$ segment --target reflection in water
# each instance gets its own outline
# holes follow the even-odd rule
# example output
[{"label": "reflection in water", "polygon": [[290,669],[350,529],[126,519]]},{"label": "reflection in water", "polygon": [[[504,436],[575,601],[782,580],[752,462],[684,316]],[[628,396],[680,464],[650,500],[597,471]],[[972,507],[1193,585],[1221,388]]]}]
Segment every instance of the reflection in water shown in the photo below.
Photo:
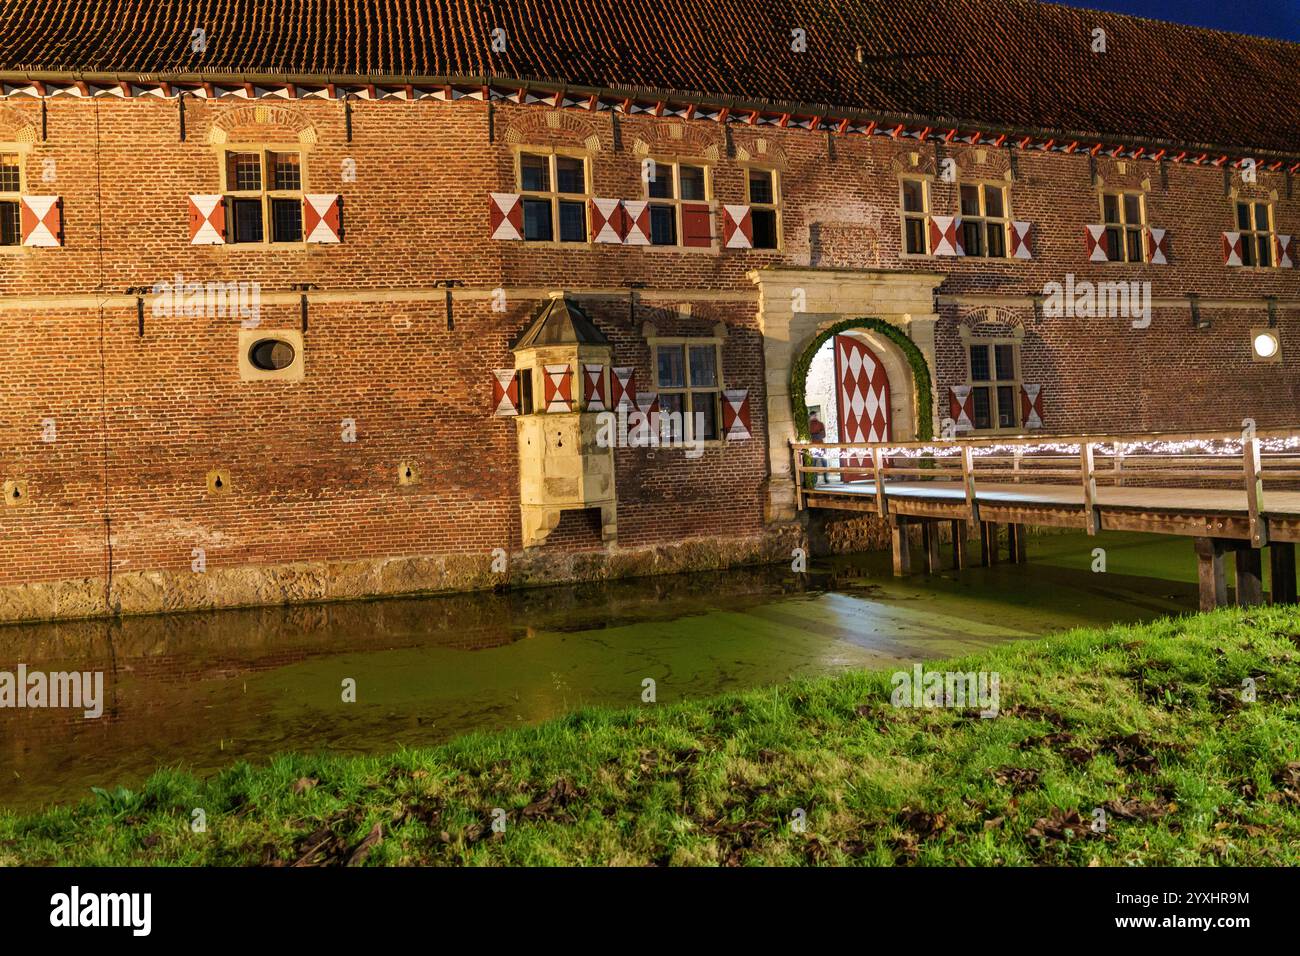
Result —
[{"label": "reflection in water", "polygon": [[[802,576],[778,567],[524,591],[0,627],[0,670],[104,670],[104,717],[87,721],[76,711],[0,709],[0,804],[22,806],[81,797],[91,785],[136,785],[158,765],[181,765],[205,774],[239,759],[260,760],[284,750],[365,753],[436,743],[473,729],[494,729],[536,722],[589,703],[639,707],[643,678],[654,678],[660,703],[842,670],[960,654],[1006,640],[1032,637],[1074,626],[1140,619],[1195,609],[1191,548],[1177,539],[1113,535],[1044,538],[1031,544],[1031,563],[896,581],[882,554],[835,559]],[[1092,547],[1108,547],[1109,574],[1087,571]],[[356,680],[357,703],[343,704],[340,686],[346,677]]]}]

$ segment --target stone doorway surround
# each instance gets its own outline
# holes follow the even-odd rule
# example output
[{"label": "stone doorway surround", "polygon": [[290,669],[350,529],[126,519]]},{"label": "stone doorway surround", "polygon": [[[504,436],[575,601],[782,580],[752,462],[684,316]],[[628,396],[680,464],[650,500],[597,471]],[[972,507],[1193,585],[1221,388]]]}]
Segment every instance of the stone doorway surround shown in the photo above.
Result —
[{"label": "stone doorway surround", "polygon": [[[864,318],[879,319],[900,327],[917,346],[934,373],[935,361],[936,290],[947,276],[938,272],[773,267],[750,271],[747,276],[759,289],[758,322],[764,341],[766,403],[770,473],[766,511],[767,522],[791,521],[796,515],[790,443],[796,436],[790,386],[791,368],[820,332],[844,320]],[[882,335],[863,329],[850,332],[863,338],[885,364],[890,383],[893,437],[902,442],[916,435],[917,415],[929,415],[937,430],[937,408],[918,409],[910,366],[898,346]]]}]

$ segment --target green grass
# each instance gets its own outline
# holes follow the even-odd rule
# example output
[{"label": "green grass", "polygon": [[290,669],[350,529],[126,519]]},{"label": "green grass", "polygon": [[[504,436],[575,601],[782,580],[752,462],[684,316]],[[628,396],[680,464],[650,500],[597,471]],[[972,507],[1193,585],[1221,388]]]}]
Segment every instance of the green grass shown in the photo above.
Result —
[{"label": "green grass", "polygon": [[[96,791],[93,800],[30,814],[0,813],[0,864],[153,865],[329,864],[540,865],[553,864],[1300,865],[1300,607],[1227,611],[1104,630],[1083,630],[1008,646],[926,670],[997,671],[1001,682],[1001,716],[982,720],[970,710],[893,708],[889,672],[861,672],[668,706],[649,704],[633,710],[588,709],[532,729],[469,736],[444,746],[372,758],[290,755],[262,767],[238,764],[204,781],[174,769],[157,772],[139,791]],[[1108,811],[1105,833],[1090,827],[1098,806]],[[1244,679],[1256,681],[1256,702],[1241,700]],[[190,827],[195,807],[207,814],[204,833]],[[491,829],[494,807],[504,811],[505,832]],[[802,809],[805,829],[792,824]]]}]

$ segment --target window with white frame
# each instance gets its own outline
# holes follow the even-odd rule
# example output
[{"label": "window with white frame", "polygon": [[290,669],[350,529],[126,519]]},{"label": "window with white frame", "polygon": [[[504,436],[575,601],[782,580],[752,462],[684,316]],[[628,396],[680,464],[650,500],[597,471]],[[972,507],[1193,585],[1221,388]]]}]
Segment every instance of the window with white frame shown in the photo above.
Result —
[{"label": "window with white frame", "polygon": [[1019,422],[1019,403],[1020,383],[1018,345],[1014,341],[1000,340],[974,340],[968,346],[969,368],[968,383],[971,387],[971,397],[973,408],[972,422],[975,430],[996,431],[1017,429]]},{"label": "window with white frame", "polygon": [[749,168],[747,174],[746,202],[749,207],[752,226],[752,248],[774,250],[780,247],[780,215],[781,197],[779,175],[775,169]]},{"label": "window with white frame", "polygon": [[651,161],[646,164],[645,189],[649,204],[651,246],[707,246],[712,244],[711,226],[712,214],[707,204],[711,198],[709,168],[703,164],[683,161]]},{"label": "window with white frame", "polygon": [[0,151],[0,246],[15,246],[22,244],[21,225],[22,161],[21,154]]},{"label": "window with white frame", "polygon": [[1273,248],[1275,236],[1275,229],[1272,203],[1264,201],[1237,201],[1236,206],[1237,227],[1241,235],[1241,262],[1243,266],[1271,267],[1274,263]]},{"label": "window with white frame", "polygon": [[661,419],[661,428],[665,437],[690,441],[715,441],[721,439],[721,401],[723,386],[721,367],[721,341],[709,338],[669,338],[651,340]]},{"label": "window with white frame", "polygon": [[928,234],[928,220],[930,212],[929,183],[922,177],[902,177],[900,181],[900,205],[903,233],[903,250],[905,254],[916,255],[925,255],[929,253]]},{"label": "window with white frame", "polygon": [[1118,191],[1102,193],[1102,209],[1106,238],[1106,253],[1110,261],[1139,263],[1146,261],[1145,229],[1146,225],[1146,207],[1145,198],[1141,192]]},{"label": "window with white frame", "polygon": [[518,153],[517,179],[523,215],[523,237],[525,241],[576,243],[586,243],[588,239],[588,203],[590,193],[587,158],[583,155],[532,149]]},{"label": "window with white frame", "polygon": [[299,151],[250,147],[235,147],[226,151],[224,166],[224,194],[228,209],[228,241],[236,244],[295,243],[303,242],[303,223],[304,181],[302,155]]},{"label": "window with white frame", "polygon": [[1010,225],[1007,189],[1004,185],[984,183],[963,183],[960,188],[961,231],[964,255],[969,256],[996,258],[1006,258]]}]

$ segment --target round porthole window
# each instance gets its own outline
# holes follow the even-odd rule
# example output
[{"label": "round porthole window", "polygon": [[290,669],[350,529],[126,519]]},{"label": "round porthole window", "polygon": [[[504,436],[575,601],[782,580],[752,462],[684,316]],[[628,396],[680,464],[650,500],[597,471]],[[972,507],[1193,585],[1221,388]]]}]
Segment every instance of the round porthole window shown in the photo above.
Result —
[{"label": "round porthole window", "polygon": [[257,340],[251,347],[248,354],[250,364],[261,371],[277,371],[287,368],[293,364],[296,353],[293,345],[282,339],[268,339]]},{"label": "round porthole window", "polygon": [[1252,345],[1255,355],[1261,359],[1271,359],[1277,355],[1280,345],[1277,335],[1272,330],[1263,330],[1255,333],[1253,338]]}]

